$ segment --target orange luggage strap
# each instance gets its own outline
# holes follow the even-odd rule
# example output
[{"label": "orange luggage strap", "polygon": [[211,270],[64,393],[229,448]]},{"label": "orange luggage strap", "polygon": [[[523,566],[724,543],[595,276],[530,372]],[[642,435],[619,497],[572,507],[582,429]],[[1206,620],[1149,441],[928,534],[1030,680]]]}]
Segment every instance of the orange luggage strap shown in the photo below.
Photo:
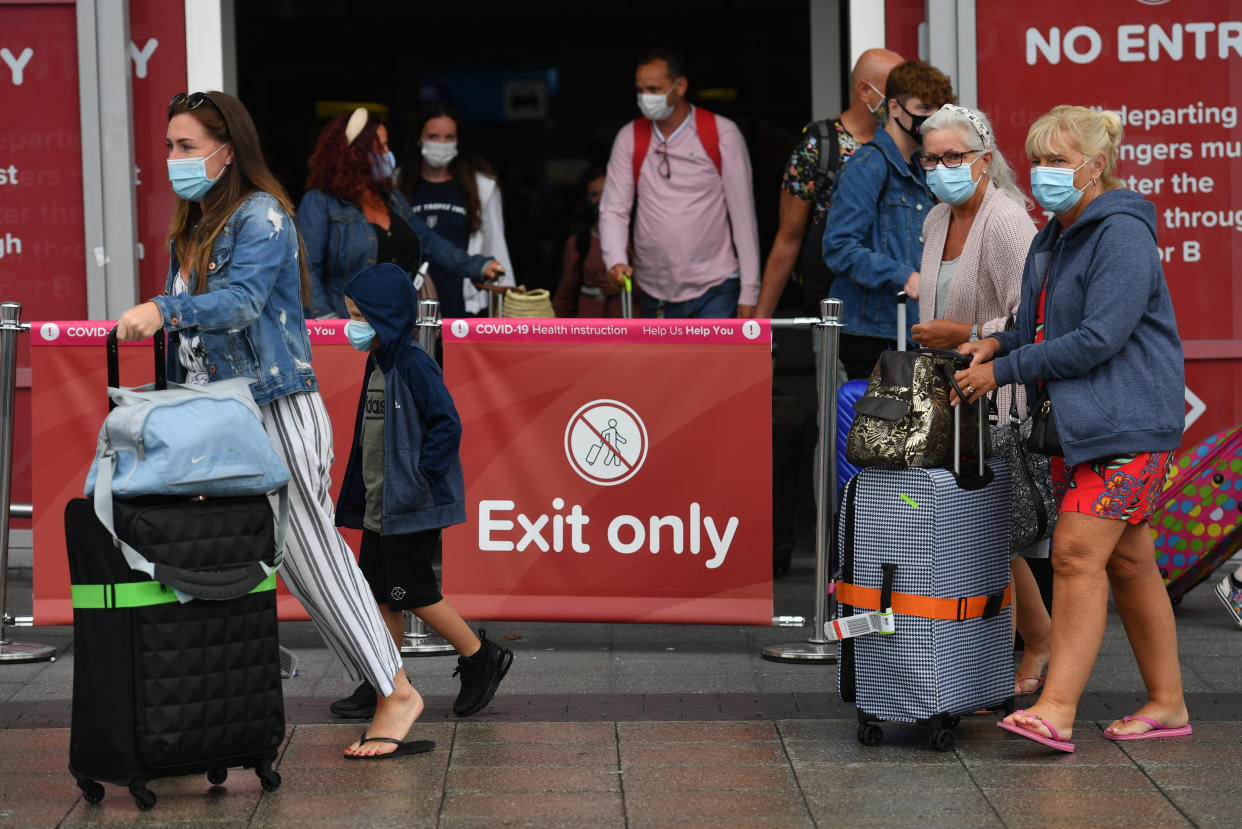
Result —
[{"label": "orange luggage strap", "polygon": [[[1003,591],[986,596],[976,596],[956,598],[936,598],[896,592],[891,592],[892,610],[903,615],[942,620],[959,621],[976,618],[992,618],[1011,603],[1011,586],[1007,585]],[[881,610],[881,590],[838,581],[835,585],[836,600],[841,604],[867,610]]]}]

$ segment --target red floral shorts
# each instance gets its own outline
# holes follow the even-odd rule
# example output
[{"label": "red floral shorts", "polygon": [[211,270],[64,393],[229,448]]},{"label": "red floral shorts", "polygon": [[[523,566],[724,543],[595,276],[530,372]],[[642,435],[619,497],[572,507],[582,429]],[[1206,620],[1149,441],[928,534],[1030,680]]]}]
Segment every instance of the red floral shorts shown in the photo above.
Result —
[{"label": "red floral shorts", "polygon": [[1091,461],[1067,466],[1061,456],[1051,457],[1051,473],[1061,512],[1074,512],[1098,517],[1121,520],[1136,524],[1146,521],[1152,513],[1154,504],[1164,487],[1173,452],[1152,452]]}]

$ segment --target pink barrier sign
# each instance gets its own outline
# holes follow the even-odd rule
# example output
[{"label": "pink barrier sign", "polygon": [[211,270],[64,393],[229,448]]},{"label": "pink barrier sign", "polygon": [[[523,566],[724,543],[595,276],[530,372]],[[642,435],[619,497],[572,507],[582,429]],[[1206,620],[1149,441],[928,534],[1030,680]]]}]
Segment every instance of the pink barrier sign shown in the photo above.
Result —
[{"label": "pink barrier sign", "polygon": [[443,321],[443,339],[447,342],[485,343],[490,342],[634,344],[740,344],[771,343],[770,321],[765,319],[707,319],[531,319],[481,318],[477,319],[447,319]]}]

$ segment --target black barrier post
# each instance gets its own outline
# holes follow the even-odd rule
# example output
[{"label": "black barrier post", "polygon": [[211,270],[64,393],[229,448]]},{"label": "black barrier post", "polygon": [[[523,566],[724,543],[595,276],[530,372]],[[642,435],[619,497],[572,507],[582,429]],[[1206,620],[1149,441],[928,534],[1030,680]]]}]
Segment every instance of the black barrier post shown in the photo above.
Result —
[{"label": "black barrier post", "polygon": [[835,499],[836,485],[835,430],[837,411],[836,369],[838,361],[842,303],[839,299],[826,298],[820,302],[821,317],[811,323],[818,331],[822,360],[818,389],[819,433],[817,451],[817,471],[816,526],[817,530],[814,621],[810,637],[805,642],[766,646],[761,653],[765,659],[782,662],[831,664],[837,661],[837,644],[826,639],[824,627],[828,614],[828,555],[831,544],[833,510],[829,506]]},{"label": "black barrier post", "polygon": [[4,371],[0,383],[0,662],[29,662],[55,660],[56,650],[50,646],[9,641],[4,628],[13,622],[6,609],[7,593],[8,560],[10,540],[10,510],[17,343],[18,334],[29,330],[29,324],[20,322],[22,306],[15,302],[0,303],[0,370]]},{"label": "black barrier post", "polygon": [[[428,633],[425,623],[411,611],[407,610],[404,614],[404,633],[400,651],[403,655],[424,656],[438,656],[455,654],[453,646],[434,634]],[[421,347],[434,357],[437,336],[440,328],[439,305],[438,300],[426,299],[420,300],[416,325],[418,341]]]}]

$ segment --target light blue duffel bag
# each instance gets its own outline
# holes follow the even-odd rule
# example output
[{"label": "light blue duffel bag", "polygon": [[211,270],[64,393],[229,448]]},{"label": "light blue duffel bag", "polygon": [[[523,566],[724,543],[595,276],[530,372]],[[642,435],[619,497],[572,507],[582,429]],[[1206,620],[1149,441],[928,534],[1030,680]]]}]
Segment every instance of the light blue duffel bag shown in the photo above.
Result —
[{"label": "light blue duffel bag", "polygon": [[[198,598],[233,598],[229,595],[214,595],[192,575],[184,586],[172,569],[156,565],[116,535],[112,502],[145,496],[232,497],[277,493],[279,505],[276,511],[276,551],[273,566],[262,564],[263,578],[276,570],[282,559],[289,512],[288,486],[289,475],[263,428],[260,411],[251,394],[248,378],[234,378],[202,385],[166,384],[166,389],[151,385],[132,388],[108,387],[108,394],[114,406],[104,421],[85,487],[85,495],[93,500],[95,514],[112,535],[131,568]],[[247,591],[254,586],[234,585],[226,592]]]}]

